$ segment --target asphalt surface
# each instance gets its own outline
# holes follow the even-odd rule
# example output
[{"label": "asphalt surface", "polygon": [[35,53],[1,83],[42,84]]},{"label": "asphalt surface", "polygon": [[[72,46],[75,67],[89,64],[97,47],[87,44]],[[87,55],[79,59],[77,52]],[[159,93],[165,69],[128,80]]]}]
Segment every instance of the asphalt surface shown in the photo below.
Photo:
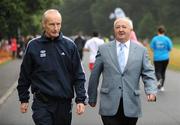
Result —
[{"label": "asphalt surface", "polygon": [[9,61],[1,65],[0,66],[0,106],[5,101],[15,88],[17,83],[16,82],[19,75],[20,65],[22,60],[18,59],[14,59],[16,60]]},{"label": "asphalt surface", "polygon": [[[159,92],[157,96],[157,101],[155,102],[147,102],[143,89],[143,83],[142,86],[142,92],[141,92],[143,112],[143,117],[139,119],[137,125],[180,125],[180,97],[179,99],[180,91],[180,72],[172,71],[173,70],[168,70],[166,76],[165,87],[165,91],[163,92]],[[19,73],[20,66],[21,60],[14,60],[10,62],[0,66],[0,121],[0,125],[34,125],[34,124],[31,117],[32,113],[32,112],[29,106],[29,112],[24,114],[20,113],[19,108],[19,103],[16,89],[15,88],[17,84],[17,80]],[[87,106],[84,114],[80,116],[76,115],[75,110],[75,104],[74,102],[73,111],[73,116],[72,125],[102,125],[102,123],[99,115],[98,114],[98,104],[95,109],[88,106]],[[85,56],[83,62],[82,62],[86,73],[87,79],[87,81],[90,74],[90,73],[88,69],[87,56]],[[88,86],[86,82],[86,87]]]}]

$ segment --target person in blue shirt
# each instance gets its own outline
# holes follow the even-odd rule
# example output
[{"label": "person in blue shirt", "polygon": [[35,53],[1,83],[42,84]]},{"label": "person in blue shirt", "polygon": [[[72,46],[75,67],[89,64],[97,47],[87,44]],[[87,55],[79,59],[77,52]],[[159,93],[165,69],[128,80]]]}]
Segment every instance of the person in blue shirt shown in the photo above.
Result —
[{"label": "person in blue shirt", "polygon": [[159,82],[158,86],[159,90],[164,91],[164,87],[165,75],[166,69],[168,65],[169,61],[169,54],[172,49],[173,45],[171,39],[167,36],[165,34],[166,31],[164,26],[159,26],[158,28],[157,35],[153,37],[151,41],[150,46],[153,51],[153,58],[154,62],[155,70],[156,77]]}]

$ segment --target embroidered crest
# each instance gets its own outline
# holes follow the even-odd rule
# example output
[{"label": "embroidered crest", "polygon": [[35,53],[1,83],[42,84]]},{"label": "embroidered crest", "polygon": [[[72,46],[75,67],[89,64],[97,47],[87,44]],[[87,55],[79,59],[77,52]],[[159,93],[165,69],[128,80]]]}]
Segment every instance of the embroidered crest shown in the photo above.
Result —
[{"label": "embroidered crest", "polygon": [[41,50],[40,52],[40,56],[41,58],[46,57],[46,50]]}]

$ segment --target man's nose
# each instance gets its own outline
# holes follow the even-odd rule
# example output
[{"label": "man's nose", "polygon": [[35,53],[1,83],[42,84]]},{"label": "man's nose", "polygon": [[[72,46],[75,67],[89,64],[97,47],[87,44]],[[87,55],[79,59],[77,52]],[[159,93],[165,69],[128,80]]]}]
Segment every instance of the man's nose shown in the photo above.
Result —
[{"label": "man's nose", "polygon": [[118,29],[121,31],[124,29],[121,27]]},{"label": "man's nose", "polygon": [[55,25],[54,28],[56,30],[59,28],[58,25]]}]

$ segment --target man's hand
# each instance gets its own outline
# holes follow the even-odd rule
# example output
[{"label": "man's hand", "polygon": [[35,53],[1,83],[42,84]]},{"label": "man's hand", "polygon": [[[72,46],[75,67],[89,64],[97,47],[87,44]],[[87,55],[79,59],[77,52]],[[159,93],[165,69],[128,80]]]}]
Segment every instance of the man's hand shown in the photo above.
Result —
[{"label": "man's hand", "polygon": [[96,103],[90,103],[89,101],[89,104],[91,107],[95,107],[96,105]]},{"label": "man's hand", "polygon": [[28,103],[21,103],[20,105],[20,109],[21,113],[26,113],[28,110]]},{"label": "man's hand", "polygon": [[156,95],[152,94],[148,94],[147,97],[148,101],[153,102],[157,101],[156,100]]},{"label": "man's hand", "polygon": [[79,115],[83,114],[85,110],[85,105],[82,103],[78,103],[76,106],[76,113]]}]

